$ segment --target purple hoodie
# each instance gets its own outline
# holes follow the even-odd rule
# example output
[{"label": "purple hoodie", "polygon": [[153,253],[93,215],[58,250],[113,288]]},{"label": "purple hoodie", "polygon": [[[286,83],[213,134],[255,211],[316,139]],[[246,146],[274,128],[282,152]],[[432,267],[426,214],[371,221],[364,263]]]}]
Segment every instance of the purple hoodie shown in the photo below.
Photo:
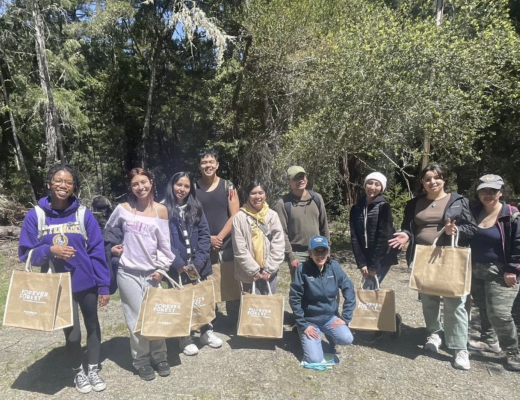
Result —
[{"label": "purple hoodie", "polygon": [[[85,217],[85,227],[88,238],[87,246],[85,246],[85,240],[79,229],[79,225],[76,221],[76,212],[80,204],[77,198],[73,196],[69,198],[69,206],[64,210],[55,210],[51,208],[49,197],[40,198],[38,204],[46,213],[45,223],[51,229],[43,229],[42,238],[38,240],[38,222],[36,212],[33,208],[27,212],[22,227],[18,251],[20,260],[26,262],[30,249],[33,249],[31,260],[32,265],[42,266],[42,272],[48,271],[48,260],[52,259],[53,264],[56,272],[71,272],[72,292],[78,292],[97,287],[99,294],[109,294],[110,272],[105,257],[104,244],[100,228],[96,220],[90,210],[86,210]],[[77,251],[74,257],[66,261],[53,256],[50,249],[53,244],[53,239],[60,234],[60,227],[68,240],[68,246],[72,247]]]}]

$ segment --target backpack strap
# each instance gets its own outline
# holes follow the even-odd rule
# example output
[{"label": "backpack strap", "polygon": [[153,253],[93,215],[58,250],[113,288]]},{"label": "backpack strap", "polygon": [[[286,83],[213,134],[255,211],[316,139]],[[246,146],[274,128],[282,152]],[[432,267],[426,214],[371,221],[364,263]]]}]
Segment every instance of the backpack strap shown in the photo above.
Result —
[{"label": "backpack strap", "polygon": [[88,238],[87,231],[86,233],[85,221],[86,207],[82,205],[80,205],[77,210],[76,213],[76,220],[79,224],[80,231],[83,236],[85,240],[85,246],[87,246]]},{"label": "backpack strap", "polygon": [[45,220],[46,216],[45,211],[38,205],[37,204],[34,208],[37,216],[37,220],[38,226],[37,224],[38,234],[38,240],[40,240],[42,236],[43,231],[46,226]]},{"label": "backpack strap", "polygon": [[[284,207],[287,215],[287,220],[289,220],[291,215],[292,202],[291,199],[291,193],[288,193],[282,197],[284,203]],[[318,208],[319,213],[319,217],[321,217],[321,201],[317,193],[311,190],[307,190],[312,199]]]}]

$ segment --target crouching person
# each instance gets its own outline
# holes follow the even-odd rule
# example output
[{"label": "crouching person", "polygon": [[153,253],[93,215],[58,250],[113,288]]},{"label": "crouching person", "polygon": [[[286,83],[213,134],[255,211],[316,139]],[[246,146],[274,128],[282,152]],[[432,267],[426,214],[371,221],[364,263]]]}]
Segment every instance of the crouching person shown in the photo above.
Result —
[{"label": "crouching person", "polygon": [[[329,244],[326,238],[322,236],[315,236],[310,239],[309,246],[309,259],[296,269],[295,277],[291,284],[289,298],[297,326],[304,353],[303,361],[309,363],[320,363],[324,360],[322,344],[321,333],[325,334],[331,346],[342,345],[348,345],[352,343],[353,337],[348,325],[352,317],[356,302],[354,288],[352,283],[337,261],[331,260]],[[342,293],[344,300],[342,314],[339,316],[338,305],[338,288]]]}]

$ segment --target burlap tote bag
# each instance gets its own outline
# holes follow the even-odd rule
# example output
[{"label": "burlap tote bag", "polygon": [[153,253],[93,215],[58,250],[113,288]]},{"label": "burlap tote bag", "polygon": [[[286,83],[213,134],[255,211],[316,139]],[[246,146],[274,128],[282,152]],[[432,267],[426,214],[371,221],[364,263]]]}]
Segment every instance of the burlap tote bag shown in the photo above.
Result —
[{"label": "burlap tote bag", "polygon": [[33,272],[31,263],[32,249],[29,253],[24,271],[13,271],[11,278],[6,302],[3,325],[7,326],[44,331],[48,332],[58,329],[69,327],[73,325],[71,281],[70,273],[52,273],[55,269],[50,262],[48,273]]},{"label": "burlap tote bag", "polygon": [[416,245],[414,255],[411,275],[409,285],[410,288],[425,294],[446,297],[461,297],[470,294],[471,278],[471,248],[457,247],[458,239],[458,233],[451,236],[451,246],[437,246],[438,239],[444,231],[444,227],[431,246],[421,245]]},{"label": "burlap tote bag", "polygon": [[284,299],[281,294],[272,294],[268,283],[269,295],[255,295],[255,284],[253,281],[252,290],[252,294],[243,292],[241,296],[237,335],[252,338],[259,338],[278,339],[283,337],[283,331]]},{"label": "burlap tote bag", "polygon": [[220,263],[212,265],[213,273],[210,278],[214,281],[215,299],[215,303],[240,299],[241,291],[240,282],[235,279],[234,274],[234,261],[222,261],[222,257],[219,258]]},{"label": "burlap tote bag", "polygon": [[374,290],[366,290],[362,289],[363,279],[359,289],[355,289],[356,297],[356,307],[353,313],[353,317],[349,325],[350,329],[373,331],[377,331],[396,332],[396,318],[395,293],[393,289],[380,289],[378,280],[376,276],[376,282],[377,288]]},{"label": "burlap tote bag", "polygon": [[215,309],[215,298],[214,281],[210,280],[200,281],[200,280],[196,283],[184,286],[184,288],[193,290],[194,294],[191,328],[193,330],[199,329],[214,320],[216,316]]},{"label": "burlap tote bag", "polygon": [[160,286],[156,288],[147,288],[144,296],[134,330],[134,333],[139,333],[150,340],[154,340],[178,337],[185,337],[190,335],[191,330],[194,292],[192,289],[182,288],[163,271],[157,270],[172,283],[173,289],[162,289]]}]

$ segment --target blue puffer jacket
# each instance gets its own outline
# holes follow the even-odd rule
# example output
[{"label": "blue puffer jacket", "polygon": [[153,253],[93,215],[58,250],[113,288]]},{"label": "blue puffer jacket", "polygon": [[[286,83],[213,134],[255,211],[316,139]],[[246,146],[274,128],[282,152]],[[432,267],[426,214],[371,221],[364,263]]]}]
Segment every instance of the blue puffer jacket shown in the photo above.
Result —
[{"label": "blue puffer jacket", "polygon": [[[300,265],[296,270],[295,276],[290,288],[289,301],[298,326],[303,331],[311,324],[322,326],[334,316],[339,317],[344,320],[347,324],[351,321],[356,302],[354,288],[352,283],[337,261],[329,260],[325,265],[322,273],[310,257],[306,262]],[[340,316],[338,310],[338,302],[337,297],[338,289],[342,292],[344,299],[343,310]]]},{"label": "blue puffer jacket", "polygon": [[[190,245],[192,249],[192,259],[195,266],[201,268],[200,273],[202,280],[213,273],[210,260],[210,248],[211,244],[209,227],[204,212],[197,226],[188,224],[188,233],[190,240]],[[175,256],[174,261],[169,271],[169,275],[176,281],[178,281],[178,270],[184,266],[188,265],[189,260],[186,243],[182,234],[182,228],[180,223],[177,218],[170,219],[170,231],[172,251]],[[191,282],[184,272],[182,275],[183,284]]]}]

